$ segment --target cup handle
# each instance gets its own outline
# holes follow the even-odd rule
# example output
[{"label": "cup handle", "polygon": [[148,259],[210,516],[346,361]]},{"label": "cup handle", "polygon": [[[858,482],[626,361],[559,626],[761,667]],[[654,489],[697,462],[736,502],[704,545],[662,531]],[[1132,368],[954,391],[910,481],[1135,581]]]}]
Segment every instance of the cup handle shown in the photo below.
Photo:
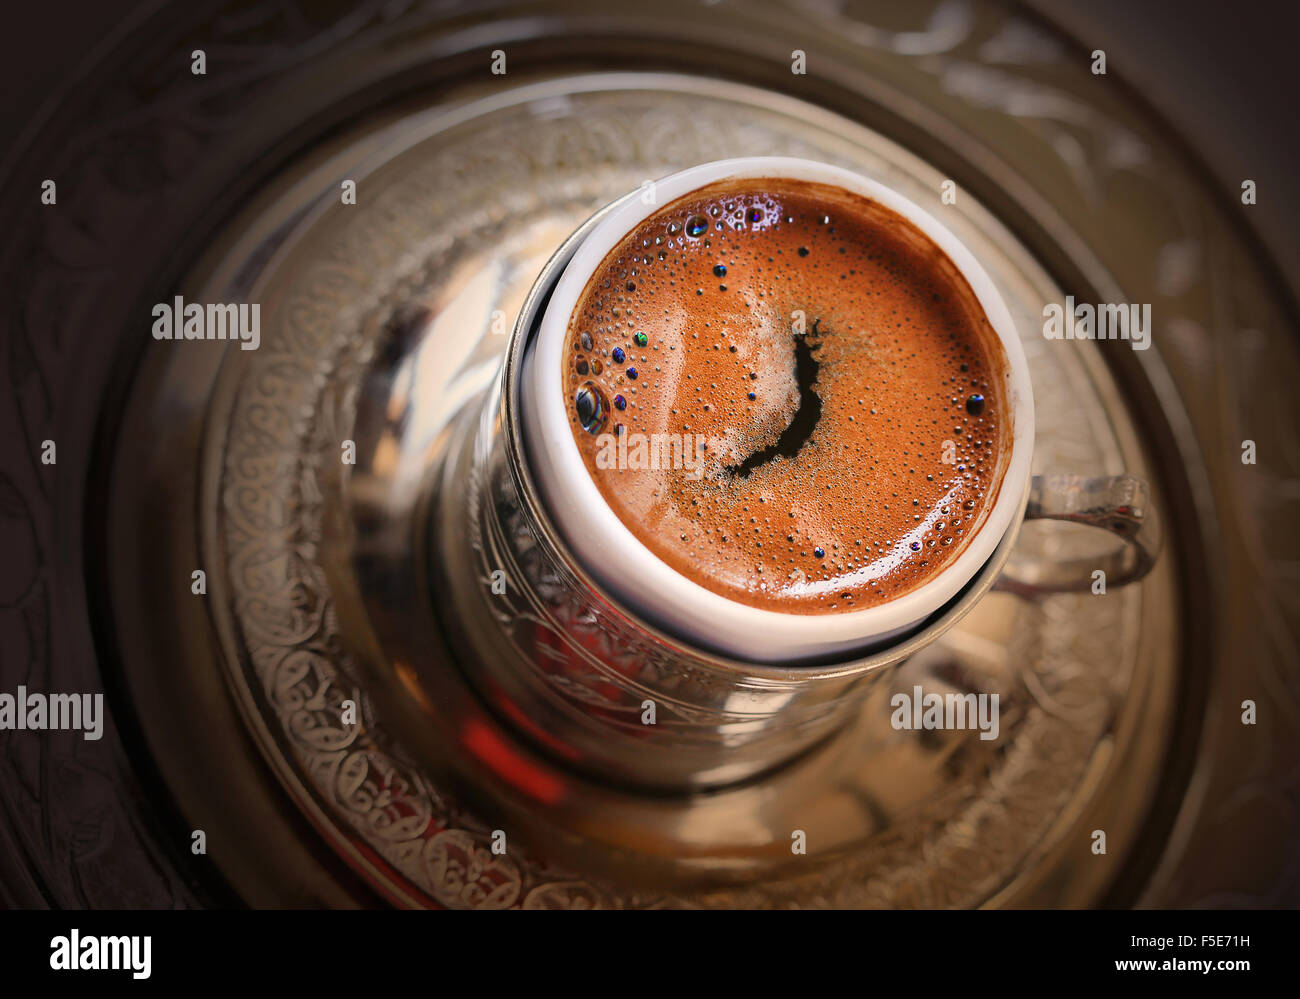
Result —
[{"label": "cup handle", "polygon": [[1037,475],[1032,478],[1024,520],[1061,520],[1097,527],[1115,534],[1126,544],[1102,555],[1062,560],[1011,558],[994,584],[994,589],[1028,597],[1055,593],[1084,592],[1093,588],[1096,570],[1104,571],[1106,586],[1121,586],[1141,579],[1152,568],[1161,548],[1162,532],[1147,482],[1131,475],[1093,477],[1067,474]]}]

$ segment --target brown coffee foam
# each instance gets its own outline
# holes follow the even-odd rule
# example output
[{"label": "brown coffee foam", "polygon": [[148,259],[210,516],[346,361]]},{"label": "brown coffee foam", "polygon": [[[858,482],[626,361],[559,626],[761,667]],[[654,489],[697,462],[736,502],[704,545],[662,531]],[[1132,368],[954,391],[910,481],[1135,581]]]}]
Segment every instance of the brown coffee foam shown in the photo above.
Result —
[{"label": "brown coffee foam", "polygon": [[[872,606],[918,587],[958,556],[996,498],[1002,456],[1011,448],[1002,349],[969,285],[947,256],[910,222],[880,204],[825,184],[771,179],[713,185],[667,206],[636,228],[601,262],[571,316],[562,374],[574,436],[600,497],[653,552],[675,570],[716,593],[751,605],[796,613],[836,612]],[[821,411],[809,438],[791,455],[779,455],[740,475],[746,459],[777,444],[798,413],[816,406],[797,380],[795,310],[803,311]],[[591,434],[578,419],[574,395],[583,386],[602,394],[607,407],[604,425]],[[698,477],[679,458],[702,438],[706,443]],[[635,467],[657,444],[669,467]],[[980,416],[968,414],[965,400],[977,391],[986,399]],[[690,218],[707,219],[708,231],[694,239],[687,234]],[[943,441],[953,441],[956,461],[943,462]],[[618,423],[624,426],[623,449],[612,433]],[[627,401],[622,412],[612,406],[619,394]]]}]

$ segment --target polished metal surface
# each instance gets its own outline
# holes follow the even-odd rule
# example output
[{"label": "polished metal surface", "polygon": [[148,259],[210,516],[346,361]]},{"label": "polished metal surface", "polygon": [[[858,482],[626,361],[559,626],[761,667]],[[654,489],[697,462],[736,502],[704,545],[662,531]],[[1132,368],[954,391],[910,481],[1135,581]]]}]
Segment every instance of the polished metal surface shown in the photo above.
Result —
[{"label": "polished metal surface", "polygon": [[[1128,90],[1088,74],[1082,47],[1009,9],[977,1],[876,6],[755,2],[737,33],[725,7],[664,1],[653,20],[614,6],[595,25],[566,2],[527,7],[367,10],[341,24],[299,20],[281,44],[258,48],[248,23],[177,5],[169,25],[246,51],[248,73],[195,90],[178,62],[123,71],[159,23],[143,24],[10,163],[48,163],[82,191],[53,224],[34,207],[7,214],[7,263],[38,293],[13,316],[2,439],[35,444],[59,429],[58,473],[15,461],[3,495],[11,561],[26,575],[0,608],[6,686],[33,678],[56,689],[109,689],[114,713],[101,756],[71,739],[6,743],[0,793],[7,835],[4,897],[34,904],[187,906],[231,899],[261,905],[894,905],[1295,904],[1295,653],[1300,617],[1294,598],[1295,379],[1300,372],[1294,292],[1256,246],[1242,214]],[[927,205],[950,177],[961,194],[942,217],[990,268],[1029,332],[1047,300],[1153,302],[1153,349],[1028,339],[1044,461],[1036,470],[1150,479],[1164,504],[1166,552],[1139,587],[1026,601],[997,591],[869,697],[855,725],[773,776],[715,794],[664,800],[626,793],[551,765],[450,680],[431,702],[398,645],[442,654],[442,637],[400,610],[431,603],[416,579],[380,575],[358,540],[404,541],[354,529],[362,501],[338,443],[400,468],[429,468],[450,443],[449,418],[490,386],[505,345],[493,315],[513,316],[552,249],[599,204],[677,166],[726,154],[787,151],[861,169]],[[183,287],[188,298],[256,296],[266,305],[264,346],[251,357],[198,343],[167,351],[145,340],[147,306]],[[994,746],[962,733],[893,732],[887,695],[918,682],[1003,694],[1003,734]],[[401,438],[424,458],[393,454],[367,406],[399,414],[414,384],[440,404]],[[1066,524],[1027,523],[1012,555],[1067,557],[1097,551]],[[104,237],[105,218],[133,224],[144,283],[113,268],[121,242]],[[790,75],[789,37],[811,54],[807,76]],[[489,50],[510,49],[511,75],[488,78]],[[343,177],[360,177],[358,206],[337,204]],[[95,143],[65,151],[68,129],[93,127]],[[343,699],[358,701],[362,725],[337,724]],[[188,835],[206,829],[210,854],[188,856]],[[188,582],[201,565],[215,584],[199,599]],[[1245,697],[1261,704],[1259,726],[1239,724]],[[493,829],[508,831],[507,856],[484,850]],[[791,830],[807,832],[809,855],[790,855]],[[572,60],[628,72],[573,75]],[[1108,855],[1089,851],[1096,828],[1108,831]],[[1246,438],[1259,443],[1257,466],[1240,461]],[[124,147],[160,153],[122,162]]]},{"label": "polished metal surface", "polygon": [[1052,593],[1094,591],[1099,587],[1122,586],[1145,577],[1154,566],[1163,542],[1161,522],[1149,484],[1131,475],[1091,477],[1058,473],[1033,477],[1025,513],[1026,520],[1053,520],[1096,527],[1111,532],[1125,543],[1112,552],[1090,554],[1067,559],[1018,560],[997,582],[997,588],[1031,598]]}]

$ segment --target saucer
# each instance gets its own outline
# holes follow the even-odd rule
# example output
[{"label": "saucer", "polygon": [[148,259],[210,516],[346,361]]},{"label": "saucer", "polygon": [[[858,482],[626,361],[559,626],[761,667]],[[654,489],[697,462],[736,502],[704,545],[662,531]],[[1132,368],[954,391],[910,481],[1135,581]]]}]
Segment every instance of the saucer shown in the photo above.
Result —
[{"label": "saucer", "polygon": [[[1039,879],[1053,880],[1058,902],[1081,901],[1114,875],[1159,771],[1114,764],[1168,732],[1176,623],[1168,564],[1138,588],[1028,602],[992,592],[940,642],[908,661],[837,737],[771,776],[705,795],[651,797],[582,778],[532,750],[480,706],[463,683],[434,610],[442,596],[421,563],[431,491],[498,374],[507,337],[494,333],[493,316],[513,317],[542,264],[563,236],[610,198],[699,157],[776,152],[845,164],[925,203],[936,202],[942,177],[896,144],[824,111],[742,86],[680,75],[600,74],[545,81],[404,120],[372,140],[369,161],[319,167],[318,207],[342,171],[372,195],[364,211],[342,204],[319,207],[285,234],[259,270],[234,270],[245,244],[195,278],[195,299],[263,301],[261,349],[221,355],[201,444],[201,556],[227,680],[268,764],[335,850],[380,893],[403,904],[487,907],[577,905],[975,905],[1032,901]],[[1064,292],[991,215],[968,197],[945,220],[988,266],[1016,316],[1041,400],[1035,469],[1149,475],[1132,418],[1096,352],[1060,348],[1037,335],[1036,313]],[[975,732],[896,731],[889,723],[891,694],[923,683],[927,689],[1000,696],[1000,737],[982,741]],[[1063,529],[1020,538],[1019,554],[1065,553],[1097,542]],[[1104,822],[1116,847],[1108,857],[1086,865],[1087,832]],[[506,598],[499,613],[517,618],[532,612]],[[355,442],[356,465],[339,460],[343,440]],[[432,691],[415,678],[441,677]],[[790,850],[800,833],[807,853]]]}]

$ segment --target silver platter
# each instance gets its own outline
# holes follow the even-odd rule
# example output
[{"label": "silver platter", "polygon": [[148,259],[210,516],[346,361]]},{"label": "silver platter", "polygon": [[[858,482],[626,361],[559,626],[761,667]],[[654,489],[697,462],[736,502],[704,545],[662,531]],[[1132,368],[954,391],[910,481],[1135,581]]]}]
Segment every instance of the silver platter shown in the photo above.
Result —
[{"label": "silver platter", "polygon": [[[870,701],[853,728],[774,777],[709,795],[653,799],[587,782],[534,757],[459,688],[423,704],[411,674],[458,675],[439,638],[429,581],[417,566],[424,539],[418,501],[458,412],[480,396],[498,371],[510,322],[549,253],[594,210],[642,182],[706,159],[766,152],[832,161],[880,180],[939,213],[992,272],[1023,331],[1039,403],[1035,471],[1149,475],[1135,427],[1099,357],[1084,344],[1047,343],[1039,333],[1042,305],[1065,294],[992,215],[967,194],[940,206],[941,174],[884,137],[813,106],[751,88],[684,75],[598,74],[555,78],[415,114],[316,165],[297,184],[233,222],[221,252],[181,288],[187,300],[263,302],[261,349],[200,353],[171,345],[164,383],[177,384],[196,368],[216,378],[206,396],[197,496],[209,610],[231,687],[274,772],[335,849],[385,894],[404,903],[451,906],[842,905],[1084,904],[1114,874],[1153,790],[1154,770],[1131,765],[1145,743],[1157,752],[1171,723],[1175,636],[1172,559],[1140,587],[1027,602],[1005,594],[989,595],[954,632],[897,671],[894,690],[918,683],[1001,695],[1003,729],[995,742],[968,733],[893,732],[886,690]],[[1094,540],[1058,527],[1021,538],[1020,553],[1065,554]],[[529,776],[488,765],[456,738],[474,725]],[[1090,830],[1108,829],[1108,856],[1090,864]],[[340,179],[356,179],[359,205],[339,204]],[[498,857],[488,847],[495,828],[519,845]],[[357,470],[340,462],[341,443],[357,439]],[[808,855],[791,856],[793,830],[806,832]],[[361,706],[356,726],[342,720],[346,698]]]}]

